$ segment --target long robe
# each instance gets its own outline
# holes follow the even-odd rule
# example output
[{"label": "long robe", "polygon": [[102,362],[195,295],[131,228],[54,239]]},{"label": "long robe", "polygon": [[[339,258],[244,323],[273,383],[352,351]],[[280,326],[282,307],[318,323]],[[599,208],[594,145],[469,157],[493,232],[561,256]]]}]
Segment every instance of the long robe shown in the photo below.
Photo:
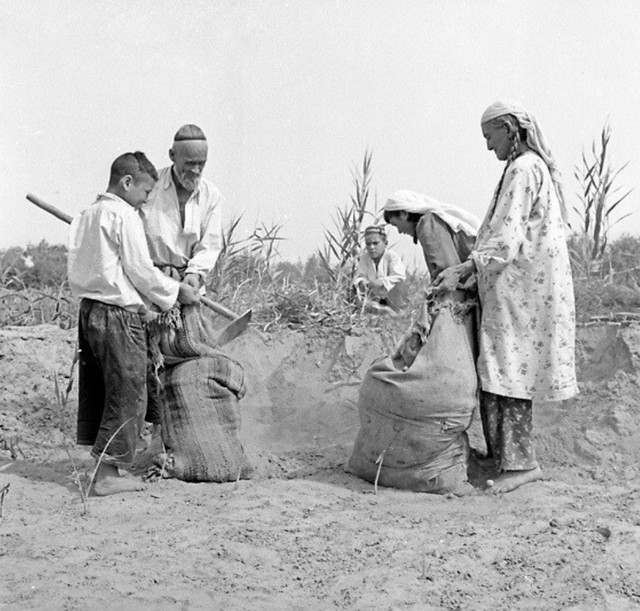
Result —
[{"label": "long robe", "polygon": [[471,255],[477,266],[479,296],[482,308],[478,370],[483,390],[505,396],[527,399],[564,400],[577,393],[574,358],[575,328],[574,296],[569,258],[559,202],[547,166],[537,154],[528,151],[516,159],[508,168],[499,191],[481,226]]}]

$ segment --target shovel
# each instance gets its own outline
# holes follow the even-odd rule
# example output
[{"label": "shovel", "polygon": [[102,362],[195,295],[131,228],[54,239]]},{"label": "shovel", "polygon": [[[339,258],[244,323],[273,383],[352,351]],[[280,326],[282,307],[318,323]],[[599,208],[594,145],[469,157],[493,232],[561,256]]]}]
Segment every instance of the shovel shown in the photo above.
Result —
[{"label": "shovel", "polygon": [[[200,300],[206,307],[232,321],[220,331],[215,341],[216,347],[221,347],[233,340],[245,331],[251,319],[252,313],[251,309],[247,310],[242,316],[238,316],[232,311],[202,295]],[[72,217],[50,204],[31,194],[26,195],[27,200],[61,220],[69,224],[72,222]]]},{"label": "shovel", "polygon": [[[223,328],[214,340],[215,347],[221,347],[230,342],[245,331],[252,317],[252,310],[250,309],[237,318],[234,314],[233,318],[229,317],[232,321]],[[227,309],[201,295],[200,302],[204,305],[214,311],[225,316],[219,309]]]}]

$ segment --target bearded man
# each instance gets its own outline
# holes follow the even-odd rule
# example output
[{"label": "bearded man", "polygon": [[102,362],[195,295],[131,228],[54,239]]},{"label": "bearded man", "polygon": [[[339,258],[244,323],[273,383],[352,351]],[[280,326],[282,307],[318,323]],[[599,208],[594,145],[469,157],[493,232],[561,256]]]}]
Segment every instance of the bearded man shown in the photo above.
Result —
[{"label": "bearded man", "polygon": [[172,165],[160,171],[158,180],[141,212],[151,257],[155,265],[167,274],[188,284],[197,289],[201,289],[217,260],[222,246],[221,213],[223,198],[219,191],[213,184],[201,176],[207,160],[208,145],[205,135],[199,127],[189,124],[181,127],[176,133],[169,154]]},{"label": "bearded man", "polygon": [[[220,253],[222,244],[221,210],[224,200],[218,189],[201,176],[207,161],[208,146],[205,134],[198,126],[189,124],[181,127],[176,133],[169,154],[172,165],[160,171],[157,182],[140,212],[143,222],[150,254],[154,265],[167,275],[187,284],[203,294],[206,279],[214,267]],[[149,359],[148,386],[148,402],[145,420],[153,425],[153,438],[159,439],[161,435],[160,418],[160,390]]]}]

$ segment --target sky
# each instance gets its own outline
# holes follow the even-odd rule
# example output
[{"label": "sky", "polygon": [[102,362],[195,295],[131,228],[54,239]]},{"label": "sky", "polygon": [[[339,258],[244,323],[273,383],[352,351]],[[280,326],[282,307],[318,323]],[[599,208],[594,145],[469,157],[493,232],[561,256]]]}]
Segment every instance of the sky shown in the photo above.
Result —
[{"label": "sky", "polygon": [[[324,234],[353,191],[353,170],[372,149],[371,212],[396,190],[410,189],[459,206],[483,218],[503,167],[486,146],[479,126],[483,110],[497,99],[520,101],[539,121],[563,173],[569,206],[578,205],[575,169],[608,120],[612,128],[611,159],[613,166],[628,164],[619,177],[620,189],[633,189],[620,212],[632,214],[612,232],[640,234],[640,3],[636,0],[300,0],[111,0],[101,3],[85,0],[0,0],[0,188],[0,248],[37,242],[66,243],[68,226],[26,201],[29,192],[74,216],[106,189],[110,164],[122,152],[142,149],[159,169],[170,164],[168,153],[175,131],[185,123],[196,123],[206,132],[211,148],[204,174],[225,195],[224,221],[241,215],[241,236],[248,236],[256,226],[282,225],[280,255],[288,261],[304,260],[324,245]],[[421,254],[408,238],[390,230],[390,242],[410,265],[420,266]]]}]

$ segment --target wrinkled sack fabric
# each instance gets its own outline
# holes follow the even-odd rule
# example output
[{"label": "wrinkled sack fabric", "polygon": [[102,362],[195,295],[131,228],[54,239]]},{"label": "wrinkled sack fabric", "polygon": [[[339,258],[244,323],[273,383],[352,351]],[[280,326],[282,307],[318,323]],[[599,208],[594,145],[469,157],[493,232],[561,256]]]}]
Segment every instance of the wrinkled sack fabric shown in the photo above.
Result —
[{"label": "wrinkled sack fabric", "polygon": [[188,305],[190,306],[177,306],[162,314],[158,322],[152,323],[150,340],[152,353],[160,353],[154,359],[162,365],[173,365],[190,358],[223,354],[218,348],[214,347],[216,332],[212,324],[207,318],[200,306]]},{"label": "wrinkled sack fabric", "polygon": [[171,462],[167,469],[169,474],[184,481],[195,482],[223,482],[250,478],[252,470],[246,459],[244,448],[239,435],[241,420],[238,404],[246,389],[243,368],[236,362],[223,355],[191,359],[165,369],[162,374],[164,397],[161,415],[163,441],[170,453]]},{"label": "wrinkled sack fabric", "polygon": [[349,471],[368,481],[389,487],[439,494],[454,493],[467,483],[467,465],[468,443],[466,432],[477,406],[477,379],[469,336],[473,320],[473,311],[458,317],[450,307],[443,307],[434,322],[426,342],[409,368],[402,368],[389,356],[375,363],[367,373],[360,390],[359,403],[360,428],[349,463]]},{"label": "wrinkled sack fabric", "polygon": [[198,306],[183,306],[174,324],[162,326],[155,331],[154,339],[161,354],[165,367],[159,371],[161,386],[161,410],[162,438],[169,454],[168,474],[182,480],[193,482],[223,482],[251,478],[252,468],[246,457],[240,436],[241,418],[239,402],[246,392],[244,370],[242,365],[212,346],[216,331]]}]

